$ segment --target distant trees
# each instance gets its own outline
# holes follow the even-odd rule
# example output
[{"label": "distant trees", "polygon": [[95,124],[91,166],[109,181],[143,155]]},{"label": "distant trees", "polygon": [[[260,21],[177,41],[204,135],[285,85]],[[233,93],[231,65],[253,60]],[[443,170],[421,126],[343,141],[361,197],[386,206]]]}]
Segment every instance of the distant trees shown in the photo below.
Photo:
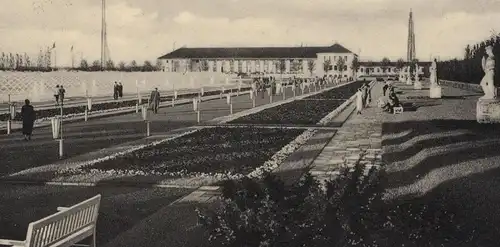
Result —
[{"label": "distant trees", "polygon": [[332,71],[332,64],[330,59],[326,59],[323,63],[323,69],[326,75],[331,69]]},{"label": "distant trees", "polygon": [[384,57],[381,62],[382,71],[384,74],[389,66],[390,66],[391,62],[389,58],[385,57]]},{"label": "distant trees", "polygon": [[354,57],[351,63],[351,68],[354,73],[354,77],[358,77],[356,75],[359,67],[360,65],[359,66],[359,61],[358,56],[354,56]]},{"label": "distant trees", "polygon": [[315,68],[315,62],[314,60],[310,60],[306,63],[308,64],[308,69],[310,73],[311,77],[313,74],[313,72]]},{"label": "distant trees", "polygon": [[340,72],[340,76],[342,77],[342,72],[346,70],[347,69],[346,62],[341,56],[337,61],[336,65],[339,72]]},{"label": "distant trees", "polygon": [[401,58],[397,60],[396,64],[396,68],[399,72],[400,71],[404,68],[405,64],[405,63],[404,59]]}]

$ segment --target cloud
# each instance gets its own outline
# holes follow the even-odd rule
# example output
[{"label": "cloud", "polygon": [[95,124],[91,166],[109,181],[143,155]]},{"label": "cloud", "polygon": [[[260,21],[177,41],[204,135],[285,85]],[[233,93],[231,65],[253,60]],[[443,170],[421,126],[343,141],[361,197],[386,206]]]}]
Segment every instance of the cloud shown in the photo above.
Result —
[{"label": "cloud", "polygon": [[[361,51],[362,58],[377,60],[385,56],[394,59],[406,56],[408,11],[413,8],[415,23],[417,56],[422,60],[428,59],[430,55],[445,57],[461,56],[465,44],[478,42],[489,36],[492,29],[500,30],[500,1],[490,0],[349,0],[258,0],[246,1],[224,0],[192,0],[188,1],[172,0],[167,1],[153,0],[144,1],[134,0],[107,0],[107,13],[108,44],[112,60],[137,61],[151,60],[170,51],[175,41],[177,47],[184,45],[191,47],[220,46],[257,46],[308,45],[327,45],[337,41],[355,52]],[[82,56],[90,60],[100,59],[101,1],[89,0],[24,0],[20,1],[0,0],[0,5],[10,7],[0,9],[0,50],[6,52],[25,52],[36,55],[40,48],[57,43],[58,64],[70,64],[71,58],[70,47],[74,44],[76,60]]]}]

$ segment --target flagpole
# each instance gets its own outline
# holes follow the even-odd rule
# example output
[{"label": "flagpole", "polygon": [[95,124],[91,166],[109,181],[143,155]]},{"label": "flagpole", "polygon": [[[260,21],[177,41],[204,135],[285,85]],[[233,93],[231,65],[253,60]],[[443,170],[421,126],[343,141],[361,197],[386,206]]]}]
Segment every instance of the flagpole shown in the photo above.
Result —
[{"label": "flagpole", "polygon": [[71,50],[71,55],[72,69],[74,69],[74,49],[73,51],[74,47],[72,45]]}]

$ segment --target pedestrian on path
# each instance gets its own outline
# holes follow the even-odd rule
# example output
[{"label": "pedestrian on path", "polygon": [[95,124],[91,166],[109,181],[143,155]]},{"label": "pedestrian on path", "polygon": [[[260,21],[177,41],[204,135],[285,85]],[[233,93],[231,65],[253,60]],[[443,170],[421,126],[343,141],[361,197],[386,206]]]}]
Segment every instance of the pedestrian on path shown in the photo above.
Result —
[{"label": "pedestrian on path", "polygon": [[121,82],[119,82],[118,85],[118,94],[119,98],[122,98],[123,96],[123,86]]},{"label": "pedestrian on path", "polygon": [[59,87],[60,87],[58,84],[54,90],[53,94],[55,99],[56,105],[59,105]]},{"label": "pedestrian on path", "polygon": [[32,105],[30,105],[30,102],[27,98],[25,101],[25,105],[23,106],[21,110],[22,122],[22,131],[24,136],[24,140],[26,141],[31,140],[31,137],[34,125],[34,122],[36,118],[36,114],[34,109]]},{"label": "pedestrian on path", "polygon": [[113,89],[113,96],[114,100],[117,100],[118,99],[119,89],[117,82],[115,81]]},{"label": "pedestrian on path", "polygon": [[363,105],[364,107],[368,107],[369,103],[370,105],[371,99],[371,91],[370,87],[368,83],[365,83],[364,86],[364,100]]},{"label": "pedestrian on path", "polygon": [[363,93],[362,88],[359,88],[356,94],[356,106],[357,114],[361,114],[361,112],[363,108]]},{"label": "pedestrian on path", "polygon": [[157,115],[160,102],[160,94],[158,90],[158,88],[155,88],[154,92],[153,90],[150,97],[150,107],[155,114]]},{"label": "pedestrian on path", "polygon": [[63,104],[64,99],[65,95],[65,88],[64,90],[63,85],[60,85],[58,92],[58,95],[60,103]]}]

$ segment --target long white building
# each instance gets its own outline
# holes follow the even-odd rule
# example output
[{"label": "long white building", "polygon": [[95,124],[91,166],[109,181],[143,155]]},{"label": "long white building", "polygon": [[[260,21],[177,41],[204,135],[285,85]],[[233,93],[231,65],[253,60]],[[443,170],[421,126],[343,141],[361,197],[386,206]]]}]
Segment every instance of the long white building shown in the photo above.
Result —
[{"label": "long white building", "polygon": [[333,76],[353,77],[353,72],[352,65],[354,58],[358,56],[338,43],[331,46],[315,47],[250,47],[228,48],[188,48],[184,47],[157,58],[163,62],[164,71],[185,73],[191,71],[205,71],[227,73],[244,73],[251,74],[255,73],[276,74],[282,73],[287,74],[310,76],[335,75]]}]

